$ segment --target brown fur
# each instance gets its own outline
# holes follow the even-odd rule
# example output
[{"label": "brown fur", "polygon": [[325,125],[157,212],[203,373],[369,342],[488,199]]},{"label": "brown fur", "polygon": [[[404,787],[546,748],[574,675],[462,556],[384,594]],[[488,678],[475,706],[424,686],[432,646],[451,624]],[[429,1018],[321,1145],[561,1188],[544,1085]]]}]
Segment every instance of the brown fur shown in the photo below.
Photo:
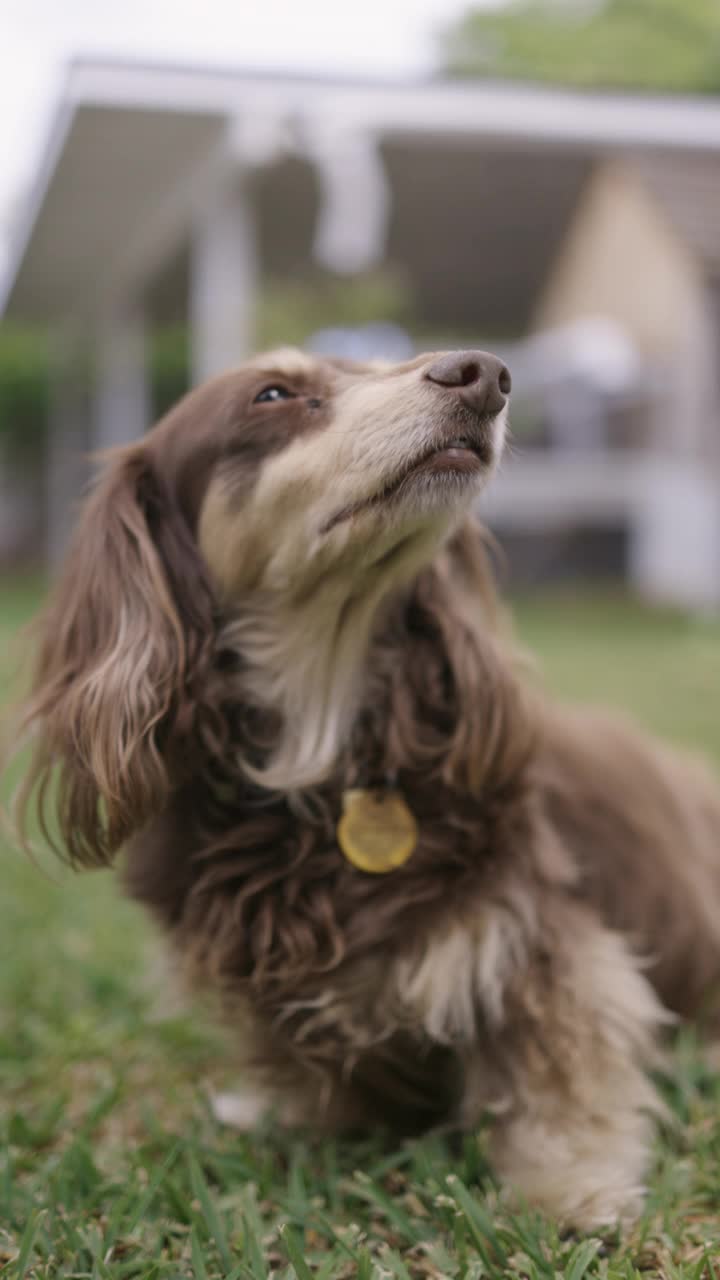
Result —
[{"label": "brown fur", "polygon": [[[667,1010],[698,1016],[720,985],[720,791],[707,775],[618,721],[549,707],[520,671],[496,604],[482,534],[464,514],[473,491],[456,478],[402,479],[436,433],[481,432],[485,471],[502,446],[497,423],[471,420],[454,390],[427,384],[428,357],[384,370],[355,368],[279,352],[193,393],[140,444],[113,458],[89,501],[45,622],[28,722],[40,732],[22,803],[36,795],[47,829],[76,864],[104,863],[124,844],[128,888],[166,926],[185,972],[222,994],[229,1016],[246,1023],[246,1054],[263,1080],[263,1096],[236,1110],[226,1101],[220,1113],[246,1121],[285,1090],[287,1120],[350,1127],[384,1122],[404,1131],[442,1122],[471,1127],[493,1112],[496,1163],[511,1185],[565,1220],[587,1227],[633,1215],[640,1201],[654,1095],[646,1077]],[[363,874],[345,861],[334,835],[346,787],[377,784],[391,772],[418,822],[419,843],[408,863],[387,877]],[[259,389],[280,380],[294,397],[271,406],[253,403]]]}]

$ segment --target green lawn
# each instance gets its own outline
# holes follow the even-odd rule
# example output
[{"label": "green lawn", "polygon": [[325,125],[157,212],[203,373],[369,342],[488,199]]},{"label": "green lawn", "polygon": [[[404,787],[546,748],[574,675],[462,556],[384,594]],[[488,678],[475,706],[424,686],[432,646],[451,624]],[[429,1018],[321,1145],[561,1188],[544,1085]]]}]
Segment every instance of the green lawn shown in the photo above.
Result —
[{"label": "green lawn", "polygon": [[[675,1074],[663,1086],[681,1123],[676,1132],[658,1138],[647,1216],[628,1241],[559,1239],[554,1226],[532,1214],[511,1217],[504,1211],[485,1163],[481,1142],[467,1140],[460,1151],[435,1138],[399,1148],[381,1142],[337,1143],[266,1132],[247,1139],[219,1129],[208,1112],[206,1086],[232,1086],[232,1049],[196,1008],[167,1007],[158,941],[138,911],[120,898],[108,873],[71,877],[50,864],[34,865],[6,845],[1,854],[3,897],[0,935],[0,1273],[3,1277],[249,1277],[405,1278],[556,1277],[661,1277],[665,1280],[720,1280],[720,1083],[702,1063],[688,1034],[678,1045]],[[622,704],[669,736],[720,756],[720,626],[642,611],[618,599],[558,597],[524,601],[518,610],[520,634],[556,692]],[[0,584],[0,654],[7,654],[12,634],[37,603],[38,584]]]}]

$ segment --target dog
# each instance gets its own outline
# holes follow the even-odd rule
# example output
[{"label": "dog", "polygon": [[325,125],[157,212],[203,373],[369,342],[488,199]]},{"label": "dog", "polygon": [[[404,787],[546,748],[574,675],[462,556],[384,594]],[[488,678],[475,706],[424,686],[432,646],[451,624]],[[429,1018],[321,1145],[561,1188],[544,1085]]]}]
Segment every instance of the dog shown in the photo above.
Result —
[{"label": "dog", "polygon": [[472,1131],[487,1122],[493,1166],[512,1194],[580,1230],[627,1222],[640,1212],[658,1099],[651,1077],[665,1025],[676,1016],[712,1016],[720,977],[720,791],[708,772],[610,716],[558,708],[542,695],[517,654],[494,589],[485,536],[470,512],[500,461],[506,429],[511,376],[499,359],[480,350],[430,354],[399,365],[356,364],[283,349],[257,358],[189,393],[145,438],[111,454],[85,506],[65,565],[43,618],[33,688],[24,719],[36,741],[20,809],[38,814],[46,836],[74,866],[107,865],[121,848],[127,888],[167,930],[177,971],[217,996],[227,1019],[241,1030],[247,1090],[216,1100],[221,1119],[248,1128],[271,1110],[281,1123],[353,1131],[380,1125],[407,1135],[443,1125]]}]

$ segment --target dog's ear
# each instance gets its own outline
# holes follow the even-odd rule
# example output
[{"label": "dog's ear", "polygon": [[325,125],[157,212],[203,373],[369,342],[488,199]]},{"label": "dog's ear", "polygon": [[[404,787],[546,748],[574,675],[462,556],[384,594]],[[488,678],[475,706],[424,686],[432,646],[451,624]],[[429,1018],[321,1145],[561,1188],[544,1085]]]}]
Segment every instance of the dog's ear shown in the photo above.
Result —
[{"label": "dog's ear", "polygon": [[45,837],[79,866],[106,863],[127,838],[163,806],[182,761],[187,758],[195,738],[204,678],[209,668],[213,644],[213,595],[190,528],[144,444],[115,455],[84,508],[62,575],[41,623],[41,638],[33,688],[25,721],[35,732],[35,753],[20,802],[21,816],[37,808]]}]

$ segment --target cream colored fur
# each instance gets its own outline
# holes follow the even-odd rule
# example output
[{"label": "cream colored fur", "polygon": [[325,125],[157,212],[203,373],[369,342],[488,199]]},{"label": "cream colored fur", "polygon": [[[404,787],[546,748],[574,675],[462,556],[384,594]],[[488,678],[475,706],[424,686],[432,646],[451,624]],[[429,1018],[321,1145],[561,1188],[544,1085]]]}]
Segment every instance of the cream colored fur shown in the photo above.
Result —
[{"label": "cream colored fur", "polygon": [[[239,648],[250,668],[249,686],[258,703],[281,713],[288,730],[269,765],[262,770],[263,785],[288,790],[311,786],[326,779],[346,738],[362,687],[363,662],[379,607],[391,587],[401,587],[428,561],[464,518],[479,486],[465,485],[462,493],[430,486],[394,517],[382,507],[360,508],[437,439],[437,389],[422,381],[415,365],[381,368],[361,378],[339,375],[332,426],[315,435],[299,438],[264,466],[257,485],[242,509],[235,510],[233,490],[221,476],[212,483],[203,506],[198,540],[226,597],[243,597],[244,609],[224,638]],[[263,358],[262,368],[303,371],[307,360],[299,353],[282,351]],[[494,462],[483,479],[488,480],[502,452],[507,420],[504,409],[492,424]],[[352,519],[329,525],[343,508],[355,511]],[[248,774],[260,782],[260,774],[248,766]]]},{"label": "cream colored fur", "polygon": [[[671,1020],[621,938],[592,920],[583,909],[556,911],[552,904],[536,904],[519,888],[512,910],[500,904],[432,939],[426,949],[405,951],[376,991],[371,1010],[358,1005],[343,991],[328,984],[311,1009],[305,1006],[307,1036],[342,1025],[354,1053],[347,1059],[349,1072],[355,1055],[380,1043],[394,1026],[421,1027],[431,1042],[455,1047],[464,1063],[465,1086],[456,1123],[470,1132],[491,1118],[490,1145],[494,1166],[517,1202],[534,1204],[564,1223],[590,1231],[612,1222],[631,1222],[641,1210],[654,1120],[663,1110],[646,1072],[660,1061],[656,1030]],[[317,1083],[297,1081],[295,1089],[274,1091],[256,1084],[238,1094],[221,1095],[213,1105],[220,1121],[248,1130],[267,1115],[289,1126],[332,1122],[330,1094],[319,1104]],[[549,942],[555,949],[555,976],[538,964],[538,953]]]}]

